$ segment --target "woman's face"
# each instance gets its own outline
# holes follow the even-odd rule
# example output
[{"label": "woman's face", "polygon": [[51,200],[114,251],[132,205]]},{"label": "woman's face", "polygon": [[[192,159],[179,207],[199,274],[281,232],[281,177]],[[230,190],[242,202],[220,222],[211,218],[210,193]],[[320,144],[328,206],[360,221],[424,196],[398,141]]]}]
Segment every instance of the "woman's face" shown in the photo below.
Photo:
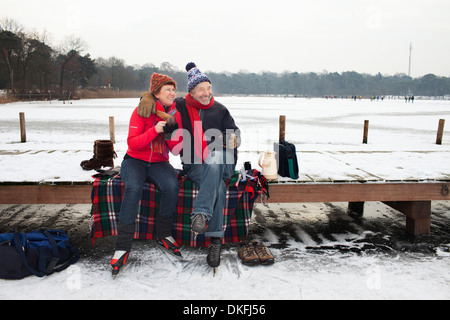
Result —
[{"label": "woman's face", "polygon": [[168,106],[172,105],[176,96],[176,90],[174,86],[172,85],[164,85],[163,87],[162,85],[160,92],[154,96],[160,101],[163,106]]}]

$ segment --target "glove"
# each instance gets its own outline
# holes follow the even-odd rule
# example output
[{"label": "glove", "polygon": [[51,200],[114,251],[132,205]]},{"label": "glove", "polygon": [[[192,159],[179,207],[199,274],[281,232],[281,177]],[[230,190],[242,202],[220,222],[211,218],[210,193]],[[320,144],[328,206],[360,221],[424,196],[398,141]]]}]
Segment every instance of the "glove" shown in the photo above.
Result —
[{"label": "glove", "polygon": [[235,149],[237,146],[237,138],[236,134],[232,133],[230,134],[224,134],[223,137],[223,147],[229,149]]},{"label": "glove", "polygon": [[166,123],[166,124],[163,128],[165,135],[165,139],[170,140],[172,136],[172,134],[175,130],[179,129],[179,127],[178,123],[174,122],[176,123]]},{"label": "glove", "polygon": [[142,95],[141,99],[138,106],[138,115],[142,117],[146,118],[150,117],[151,114],[155,114],[156,110],[156,104],[155,100],[153,96],[150,92],[144,92]]}]

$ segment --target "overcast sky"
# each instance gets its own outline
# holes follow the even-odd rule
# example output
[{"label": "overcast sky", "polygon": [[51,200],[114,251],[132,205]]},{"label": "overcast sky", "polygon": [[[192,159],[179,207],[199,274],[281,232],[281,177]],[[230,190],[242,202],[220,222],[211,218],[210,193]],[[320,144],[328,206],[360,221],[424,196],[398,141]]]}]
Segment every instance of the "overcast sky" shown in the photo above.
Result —
[{"label": "overcast sky", "polygon": [[158,66],[163,62],[168,62],[182,70],[188,61],[194,61],[202,71],[257,72],[265,71],[286,72],[334,72],[353,71],[372,74],[380,73],[385,74],[408,73],[409,45],[413,45],[411,76],[419,77],[429,73],[449,77],[450,71],[450,0],[281,0],[199,0],[138,1],[132,0],[78,0],[74,1],[58,0],[0,0],[0,18],[13,18],[28,30],[35,29],[39,32],[45,30],[53,36],[51,44],[55,46],[70,34],[79,37],[89,44],[87,52],[94,58],[100,57],[107,58],[114,56],[123,60],[129,65],[152,63]]}]

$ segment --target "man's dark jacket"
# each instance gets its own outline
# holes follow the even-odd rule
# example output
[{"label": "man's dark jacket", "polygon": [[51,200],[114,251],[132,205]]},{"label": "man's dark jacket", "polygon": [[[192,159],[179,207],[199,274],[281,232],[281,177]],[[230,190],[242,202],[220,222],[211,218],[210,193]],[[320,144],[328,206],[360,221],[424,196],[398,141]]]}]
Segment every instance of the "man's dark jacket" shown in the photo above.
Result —
[{"label": "man's dark jacket", "polygon": [[[238,147],[240,143],[240,130],[236,125],[232,116],[227,108],[216,100],[215,103],[208,109],[200,110],[199,114],[202,122],[202,128],[209,146],[214,142],[216,137],[208,134],[208,129],[215,129],[221,132],[226,142],[227,137],[227,131],[236,134]],[[185,97],[175,99],[177,111],[180,113],[183,129],[187,129],[193,138],[192,126],[189,115],[187,110]],[[195,152],[194,151],[194,138],[191,139],[183,139],[183,151],[190,147],[191,153],[190,151],[191,157],[190,162],[183,157],[183,152],[181,155],[182,161],[186,163],[194,163]],[[237,147],[233,150],[234,154],[234,162],[237,163]],[[187,145],[189,141],[190,140],[190,145]],[[217,142],[213,145],[216,146]]]}]

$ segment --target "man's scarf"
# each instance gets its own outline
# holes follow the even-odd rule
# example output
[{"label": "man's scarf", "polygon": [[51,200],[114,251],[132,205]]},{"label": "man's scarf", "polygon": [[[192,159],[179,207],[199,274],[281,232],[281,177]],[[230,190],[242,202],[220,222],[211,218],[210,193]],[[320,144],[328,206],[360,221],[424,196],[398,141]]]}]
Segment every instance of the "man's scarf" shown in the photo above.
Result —
[{"label": "man's scarf", "polygon": [[208,105],[204,105],[196,100],[188,93],[185,98],[186,104],[186,108],[191,122],[194,141],[194,151],[196,156],[204,161],[208,157],[209,151],[207,146],[207,142],[204,135],[202,124],[199,114],[199,109],[203,110],[208,109],[214,104],[214,99],[213,97]]}]

